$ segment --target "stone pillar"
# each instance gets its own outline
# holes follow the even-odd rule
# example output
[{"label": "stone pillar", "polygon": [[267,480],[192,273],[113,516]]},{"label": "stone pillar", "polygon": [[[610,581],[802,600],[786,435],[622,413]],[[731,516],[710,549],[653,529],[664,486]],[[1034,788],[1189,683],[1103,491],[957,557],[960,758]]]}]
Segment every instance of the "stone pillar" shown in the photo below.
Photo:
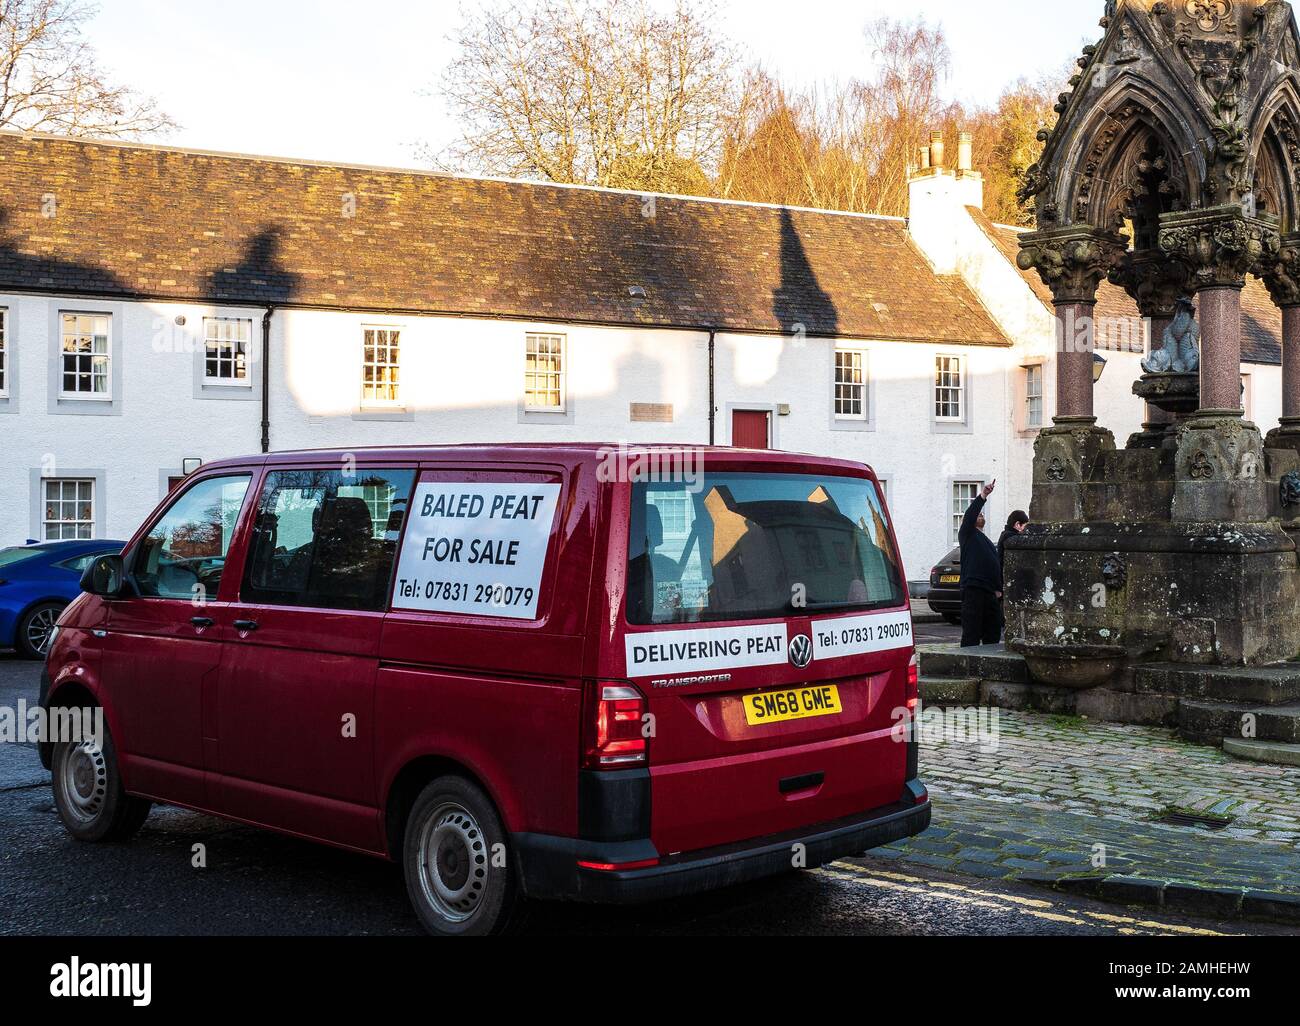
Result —
[{"label": "stone pillar", "polygon": [[1239,416],[1244,415],[1241,398],[1241,287],[1215,286],[1198,291],[1198,315],[1201,331],[1201,384],[1200,413],[1227,413]]},{"label": "stone pillar", "polygon": [[1101,281],[1119,261],[1126,248],[1126,239],[1111,232],[1104,232],[1085,224],[1025,234],[1022,238],[1018,264],[1024,270],[1035,269],[1053,293],[1057,318],[1057,420],[1077,428],[1081,422],[1095,423],[1093,397],[1093,360],[1096,336],[1093,321],[1097,290]]},{"label": "stone pillar", "polygon": [[1198,295],[1201,342],[1201,413],[1241,414],[1240,348],[1241,344],[1241,295],[1248,273],[1278,258],[1282,248],[1277,218],[1249,216],[1241,204],[1234,204],[1205,209],[1164,214],[1160,220],[1159,247],[1170,258],[1185,265]]},{"label": "stone pillar", "polygon": [[1093,370],[1096,335],[1094,325],[1095,301],[1059,301],[1055,304],[1057,323],[1056,400],[1056,421],[1094,421],[1094,389]]},{"label": "stone pillar", "polygon": [[1300,234],[1290,234],[1282,238],[1280,248],[1275,258],[1262,261],[1256,271],[1263,279],[1275,304],[1281,308],[1283,316],[1282,357],[1282,414],[1278,428],[1270,432],[1265,446],[1271,449],[1291,448],[1300,452]]},{"label": "stone pillar", "polygon": [[1083,493],[1101,456],[1116,449],[1112,433],[1095,425],[1093,372],[1096,334],[1093,320],[1098,286],[1127,249],[1123,237],[1082,224],[1022,235],[1018,265],[1025,270],[1034,269],[1053,292],[1057,317],[1057,410],[1053,426],[1041,431],[1035,445],[1034,482],[1030,516],[1036,521],[1057,523],[1083,520]]},{"label": "stone pillar", "polygon": [[1282,422],[1300,426],[1300,297],[1295,304],[1283,306],[1282,379],[1283,392],[1282,401]]},{"label": "stone pillar", "polygon": [[1281,242],[1276,218],[1250,216],[1241,204],[1161,215],[1159,241],[1162,252],[1187,266],[1198,295],[1198,317],[1201,339],[1200,410],[1179,427],[1175,468],[1174,521],[1192,523],[1222,522],[1257,523],[1269,518],[1270,501],[1263,440],[1257,427],[1244,421],[1241,400],[1240,360],[1241,338],[1241,291],[1250,272],[1278,258]]}]

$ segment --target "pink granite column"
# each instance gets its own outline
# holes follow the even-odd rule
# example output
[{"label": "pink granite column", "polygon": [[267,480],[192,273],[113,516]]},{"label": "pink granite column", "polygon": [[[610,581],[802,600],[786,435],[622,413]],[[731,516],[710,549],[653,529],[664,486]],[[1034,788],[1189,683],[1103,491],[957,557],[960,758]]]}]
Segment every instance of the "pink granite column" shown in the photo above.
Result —
[{"label": "pink granite column", "polygon": [[1239,287],[1214,286],[1200,290],[1198,294],[1199,316],[1201,331],[1200,407],[1202,411],[1242,411],[1241,378],[1241,291]]},{"label": "pink granite column", "polygon": [[1284,420],[1300,420],[1300,306],[1285,306],[1283,310],[1282,365],[1282,416]]},{"label": "pink granite column", "polygon": [[1095,338],[1094,321],[1095,301],[1056,303],[1058,355],[1056,373],[1057,419],[1094,418],[1094,360]]}]

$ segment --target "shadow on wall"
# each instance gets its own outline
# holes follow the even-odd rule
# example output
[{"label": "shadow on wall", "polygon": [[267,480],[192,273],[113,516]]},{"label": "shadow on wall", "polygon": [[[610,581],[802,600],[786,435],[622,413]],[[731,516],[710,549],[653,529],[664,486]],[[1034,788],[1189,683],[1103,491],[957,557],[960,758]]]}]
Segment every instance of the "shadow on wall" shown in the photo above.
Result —
[{"label": "shadow on wall", "polygon": [[207,281],[207,295],[215,301],[268,304],[278,304],[290,302],[298,292],[301,278],[281,267],[279,257],[283,230],[277,226],[267,226],[249,239],[237,264],[210,272]]}]

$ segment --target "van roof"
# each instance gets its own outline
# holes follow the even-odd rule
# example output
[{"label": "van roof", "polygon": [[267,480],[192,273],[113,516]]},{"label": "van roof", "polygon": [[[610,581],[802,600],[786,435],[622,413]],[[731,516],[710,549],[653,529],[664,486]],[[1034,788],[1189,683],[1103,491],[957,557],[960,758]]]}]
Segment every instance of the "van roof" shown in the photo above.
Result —
[{"label": "van roof", "polygon": [[814,467],[825,469],[854,470],[864,466],[859,462],[811,455],[770,450],[755,450],[699,445],[543,442],[445,445],[407,445],[312,449],[275,452],[214,461],[205,465],[203,470],[292,463],[307,460],[314,462],[374,461],[427,460],[453,458],[459,461],[483,460],[513,462],[541,457],[568,465],[597,462],[607,459],[633,459],[652,456],[681,455],[715,461],[735,460],[778,467],[803,469]]}]

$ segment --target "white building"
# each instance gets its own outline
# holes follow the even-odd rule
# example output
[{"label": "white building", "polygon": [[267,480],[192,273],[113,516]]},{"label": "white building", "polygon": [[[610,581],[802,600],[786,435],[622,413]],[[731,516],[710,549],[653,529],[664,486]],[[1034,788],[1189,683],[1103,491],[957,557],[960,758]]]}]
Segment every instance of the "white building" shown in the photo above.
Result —
[{"label": "white building", "polygon": [[[1016,233],[983,217],[981,179],[967,170],[930,169],[914,180],[909,220],[54,138],[0,133],[0,426],[8,458],[0,468],[0,544],[61,537],[128,537],[182,474],[200,461],[272,449],[514,440],[761,444],[870,462],[885,481],[909,576],[920,580],[954,542],[956,517],[983,480],[1002,481],[990,511],[991,531],[1012,508],[1028,508],[1033,438],[1053,414],[1054,322],[1047,293],[1015,267]],[[1247,290],[1247,410],[1266,431],[1280,416],[1279,315],[1257,282]],[[1099,418],[1122,441],[1140,426],[1142,407],[1129,391],[1140,356],[1112,351],[1096,396]],[[1136,310],[1120,290],[1105,286],[1098,312],[1118,339],[1142,337]]]}]

